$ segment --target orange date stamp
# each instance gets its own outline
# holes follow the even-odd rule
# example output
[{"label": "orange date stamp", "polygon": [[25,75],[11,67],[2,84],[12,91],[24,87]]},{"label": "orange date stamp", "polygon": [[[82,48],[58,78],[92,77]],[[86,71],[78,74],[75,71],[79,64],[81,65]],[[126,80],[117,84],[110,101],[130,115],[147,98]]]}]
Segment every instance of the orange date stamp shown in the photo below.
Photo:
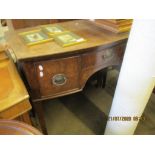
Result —
[{"label": "orange date stamp", "polygon": [[137,116],[131,116],[133,117],[129,116],[120,116],[122,117],[118,116],[109,116],[108,119],[108,121],[142,121],[146,120],[144,116],[139,117]]}]

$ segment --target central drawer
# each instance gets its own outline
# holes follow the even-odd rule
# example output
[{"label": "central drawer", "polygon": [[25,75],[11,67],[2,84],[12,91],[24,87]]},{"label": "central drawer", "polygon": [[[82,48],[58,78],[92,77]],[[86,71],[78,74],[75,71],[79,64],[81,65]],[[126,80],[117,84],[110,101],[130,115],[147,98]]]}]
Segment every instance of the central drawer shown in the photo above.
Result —
[{"label": "central drawer", "polygon": [[79,89],[79,56],[75,56],[73,57],[63,58],[54,60],[50,60],[42,61],[35,63],[36,70],[39,83],[40,91],[41,96],[45,97],[46,96],[53,96],[69,92],[70,91],[72,91],[76,89]]}]

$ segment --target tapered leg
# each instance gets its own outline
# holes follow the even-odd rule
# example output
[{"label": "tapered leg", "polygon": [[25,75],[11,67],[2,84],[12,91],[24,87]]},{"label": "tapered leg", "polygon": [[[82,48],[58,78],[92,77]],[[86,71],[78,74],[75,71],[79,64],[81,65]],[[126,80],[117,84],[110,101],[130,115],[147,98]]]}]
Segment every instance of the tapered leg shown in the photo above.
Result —
[{"label": "tapered leg", "polygon": [[98,72],[97,77],[97,87],[102,88],[104,88],[106,83],[107,69],[107,68],[104,69]]},{"label": "tapered leg", "polygon": [[107,71],[107,68],[105,68],[102,72],[102,86],[100,87],[104,88],[106,84]]},{"label": "tapered leg", "polygon": [[47,135],[48,134],[47,131],[45,119],[44,114],[43,105],[42,107],[42,102],[37,102],[33,103],[33,106],[36,113],[38,117],[40,126],[43,133],[43,134]]}]

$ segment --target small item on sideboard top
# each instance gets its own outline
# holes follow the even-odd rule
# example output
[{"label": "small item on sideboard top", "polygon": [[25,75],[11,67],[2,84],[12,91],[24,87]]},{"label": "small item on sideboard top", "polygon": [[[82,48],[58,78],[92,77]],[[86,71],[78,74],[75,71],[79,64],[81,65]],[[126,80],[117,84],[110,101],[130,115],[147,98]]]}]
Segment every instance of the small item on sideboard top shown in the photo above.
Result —
[{"label": "small item on sideboard top", "polygon": [[45,25],[41,27],[44,32],[50,36],[54,36],[53,35],[61,33],[66,31],[62,26],[58,25]]},{"label": "small item on sideboard top", "polygon": [[54,40],[52,39],[54,38],[51,38],[47,35],[40,30],[42,29],[38,29],[36,30],[25,32],[19,33],[20,36],[26,44],[27,45],[29,46],[38,44],[43,43],[50,41]]},{"label": "small item on sideboard top", "polygon": [[92,22],[94,23],[98,26],[103,28],[107,30],[117,34],[125,32],[129,32],[131,28],[132,22],[134,20],[130,19],[97,19]]},{"label": "small item on sideboard top", "polygon": [[63,47],[71,46],[74,45],[82,43],[86,41],[86,39],[84,39],[84,38],[73,33],[68,31],[65,32],[60,34],[58,34],[53,36],[54,40]]}]

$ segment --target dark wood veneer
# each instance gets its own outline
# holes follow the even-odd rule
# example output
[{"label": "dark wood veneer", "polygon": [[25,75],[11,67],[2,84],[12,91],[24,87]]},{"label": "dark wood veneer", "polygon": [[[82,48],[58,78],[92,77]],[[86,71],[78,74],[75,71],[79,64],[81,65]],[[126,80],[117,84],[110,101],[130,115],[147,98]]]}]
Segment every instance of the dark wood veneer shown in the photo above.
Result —
[{"label": "dark wood veneer", "polygon": [[[18,61],[18,65],[20,65],[21,70],[24,74],[26,79],[33,106],[39,117],[40,122],[42,130],[46,134],[47,132],[43,115],[43,110],[41,107],[42,102],[41,101],[70,94],[81,91],[84,87],[87,81],[92,75],[98,71],[110,66],[116,65],[120,65],[122,60],[125,48],[128,35],[127,33],[117,35],[109,32],[103,29],[99,28],[91,22],[83,20],[75,21],[65,22],[60,24],[69,30],[74,32],[89,40],[82,44],[77,45],[69,47],[63,48],[59,46],[54,42],[47,43],[33,47],[26,47],[20,39],[17,34],[17,33],[33,29],[25,29],[21,30],[16,33],[11,33],[7,35],[8,41],[15,54]],[[61,74],[63,78],[58,79],[58,82],[62,82],[62,84],[56,86],[52,81],[53,77],[59,74]],[[61,81],[65,78],[64,83]],[[39,73],[42,72],[43,76]],[[38,66],[41,65],[41,68]]]}]

